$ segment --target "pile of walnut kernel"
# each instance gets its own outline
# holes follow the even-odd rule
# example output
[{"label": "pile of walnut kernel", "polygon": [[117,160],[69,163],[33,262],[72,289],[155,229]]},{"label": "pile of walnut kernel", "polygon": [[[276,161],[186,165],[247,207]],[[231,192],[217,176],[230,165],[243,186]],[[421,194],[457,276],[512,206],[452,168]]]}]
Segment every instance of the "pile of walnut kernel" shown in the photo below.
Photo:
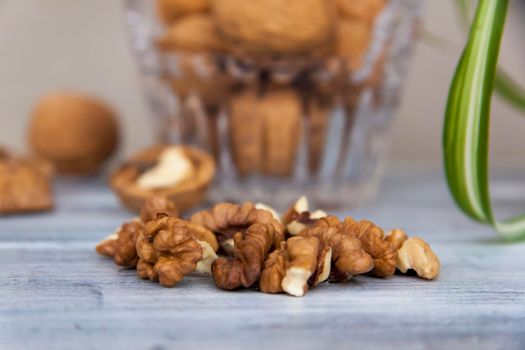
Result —
[{"label": "pile of walnut kernel", "polygon": [[403,274],[412,269],[419,277],[430,280],[438,276],[440,268],[439,260],[427,243],[420,238],[407,236],[401,229],[392,230],[386,236],[382,229],[370,221],[356,221],[349,216],[342,221],[319,210],[310,212],[306,197],[300,198],[281,218],[274,209],[262,204],[244,203],[240,205],[228,203],[217,204],[213,208],[195,213],[187,220],[179,218],[176,205],[165,197],[155,196],[146,200],[139,217],[122,225],[116,232],[99,243],[96,248],[97,253],[112,258],[115,264],[129,268],[136,268],[139,278],[154,280],[167,287],[173,287],[187,275],[193,272],[211,275],[217,287],[226,290],[245,288],[257,289],[265,293],[285,293],[295,296],[303,296],[308,290],[324,282],[344,282],[356,275],[367,274],[384,278],[394,275],[396,269]]}]

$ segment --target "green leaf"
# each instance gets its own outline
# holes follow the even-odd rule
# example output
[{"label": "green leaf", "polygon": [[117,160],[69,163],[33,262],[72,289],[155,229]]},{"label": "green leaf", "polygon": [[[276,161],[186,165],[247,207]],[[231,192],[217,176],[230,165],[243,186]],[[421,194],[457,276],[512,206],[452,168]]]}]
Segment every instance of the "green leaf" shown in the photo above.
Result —
[{"label": "green leaf", "polygon": [[[498,95],[504,100],[518,110],[525,111],[525,90],[506,73],[503,69],[499,68],[496,73],[495,90]],[[456,0],[457,7],[460,18],[460,22],[465,29],[468,29],[471,20],[472,10],[472,0]]]},{"label": "green leaf", "polygon": [[521,88],[506,72],[501,69],[499,69],[496,76],[495,89],[499,96],[516,108],[524,112],[525,112],[525,89]]},{"label": "green leaf", "polygon": [[495,221],[492,210],[489,187],[488,153],[491,99],[496,79],[498,58],[508,5],[508,0],[480,0],[477,8],[467,44],[457,67],[450,90],[446,111],[443,138],[445,172],[451,192],[458,206],[470,217],[483,223],[492,224],[507,240],[525,239],[525,215],[502,222]]}]

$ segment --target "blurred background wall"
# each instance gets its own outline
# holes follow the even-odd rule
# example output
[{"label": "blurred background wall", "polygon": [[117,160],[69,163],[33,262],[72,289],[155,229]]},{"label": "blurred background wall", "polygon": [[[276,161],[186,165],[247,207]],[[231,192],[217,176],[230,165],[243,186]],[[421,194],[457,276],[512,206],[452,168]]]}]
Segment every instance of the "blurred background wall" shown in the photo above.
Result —
[{"label": "blurred background wall", "polygon": [[[0,143],[24,149],[26,120],[37,98],[51,90],[71,88],[92,93],[108,100],[120,113],[123,122],[124,136],[122,153],[127,154],[152,142],[153,138],[147,110],[137,85],[137,74],[127,45],[121,0],[0,0]],[[441,127],[449,83],[465,37],[458,22],[452,0],[422,0],[425,4],[425,29],[451,42],[447,47],[436,47],[422,40],[417,44],[415,57],[411,63],[402,105],[395,120],[391,143],[391,154],[394,162],[416,161],[440,166]],[[493,143],[492,148],[494,163],[523,165],[525,157],[525,117],[496,99],[493,108]],[[512,0],[511,4],[510,21],[505,35],[502,62],[511,75],[525,86],[525,23],[519,0]]]}]

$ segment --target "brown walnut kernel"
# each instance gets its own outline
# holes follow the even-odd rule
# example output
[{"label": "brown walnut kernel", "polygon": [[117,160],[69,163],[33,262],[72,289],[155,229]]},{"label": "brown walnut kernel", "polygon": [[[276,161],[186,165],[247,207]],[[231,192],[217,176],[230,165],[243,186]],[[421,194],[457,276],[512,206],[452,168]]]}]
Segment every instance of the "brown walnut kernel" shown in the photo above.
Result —
[{"label": "brown walnut kernel", "polygon": [[283,241],[277,249],[270,253],[264,264],[264,267],[259,282],[259,289],[265,293],[278,293],[283,292],[281,284],[286,272],[286,265],[289,258],[287,252],[287,243]]},{"label": "brown walnut kernel", "polygon": [[315,287],[321,283],[326,281],[330,278],[332,257],[333,255],[332,248],[324,242],[321,242],[319,254],[317,260],[317,264],[316,271],[313,277],[309,281],[311,285]]},{"label": "brown walnut kernel", "polygon": [[323,245],[317,237],[296,236],[289,239],[285,242],[281,242],[281,246],[278,249],[271,253],[265,263],[264,268],[259,283],[259,287],[262,292],[269,293],[276,293],[285,292],[290,295],[299,296],[303,296],[308,289],[308,285],[316,286],[328,278],[330,271],[331,249]]},{"label": "brown walnut kernel", "polygon": [[196,239],[201,242],[206,242],[212,249],[215,252],[219,250],[219,243],[214,233],[203,226],[202,225],[189,222],[185,222],[189,230],[191,235]]},{"label": "brown walnut kernel", "polygon": [[212,266],[212,272],[216,284],[220,289],[232,290],[242,286],[247,288],[256,283],[260,276],[264,262],[268,255],[272,246],[279,246],[282,239],[282,234],[276,231],[275,226],[271,224],[255,223],[248,228],[244,234],[237,232],[234,236],[233,258],[226,258],[222,257],[215,260]]},{"label": "brown walnut kernel", "polygon": [[318,225],[314,226],[301,232],[299,236],[311,236],[318,237],[323,244],[331,248],[332,271],[331,280],[336,281],[342,281],[350,279],[353,276],[369,272],[375,267],[371,256],[365,252],[359,240],[354,237],[344,234],[339,227]]},{"label": "brown walnut kernel", "polygon": [[225,203],[220,203],[216,205],[210,210],[206,210],[198,212],[191,216],[190,222],[201,225],[216,234],[222,248],[229,254],[233,248],[233,238],[236,233],[244,234],[251,225],[258,223],[268,224],[273,227],[276,234],[275,236],[274,247],[278,247],[280,242],[284,240],[284,229],[281,223],[274,218],[271,212],[263,209],[257,209],[253,203],[249,202],[240,205]]},{"label": "brown walnut kernel", "polygon": [[422,239],[418,237],[413,237],[404,241],[401,247],[398,251],[397,266],[398,270],[405,274],[410,269],[416,271],[417,275],[422,278],[431,280],[436,278],[438,276],[440,269],[440,263],[439,259],[435,254],[427,243]]},{"label": "brown walnut kernel", "polygon": [[144,204],[141,209],[140,214],[140,220],[145,223],[157,218],[158,214],[162,214],[175,217],[178,217],[179,215],[176,204],[171,200],[167,197],[162,195],[153,195],[145,200]]},{"label": "brown walnut kernel", "polygon": [[357,222],[353,218],[349,217],[344,220],[342,227],[342,232],[348,235],[358,238],[361,242],[363,249],[374,258],[374,268],[371,273],[378,277],[386,277],[391,276],[395,273],[397,258],[397,251],[384,236],[383,230],[370,221],[364,220]]},{"label": "brown walnut kernel", "polygon": [[293,237],[287,240],[287,250],[289,257],[289,263],[287,264],[286,273],[281,283],[282,288],[287,294],[300,297],[304,295],[308,289],[308,281],[315,272],[318,264],[318,257],[321,243],[317,237],[307,236],[302,237]]},{"label": "brown walnut kernel", "polygon": [[99,254],[113,258],[114,263],[120,266],[133,268],[136,267],[138,261],[138,257],[136,249],[136,241],[139,234],[143,228],[143,224],[138,219],[124,224],[118,229],[116,233],[103,240],[96,246],[96,250]]},{"label": "brown walnut kernel", "polygon": [[140,259],[137,271],[141,278],[148,278],[155,281],[158,280],[163,286],[170,287],[174,286],[186,275],[195,270],[198,262],[203,256],[203,250],[197,239],[194,238],[186,222],[180,219],[168,216],[164,216],[147,223],[138,238],[136,246],[137,252]]},{"label": "brown walnut kernel", "polygon": [[24,158],[18,157],[12,154],[7,150],[0,149],[0,215],[49,210],[53,208],[53,201],[51,181],[51,177],[52,171],[50,166],[47,162],[34,158]]},{"label": "brown walnut kernel", "polygon": [[399,250],[402,245],[408,238],[407,234],[402,230],[400,229],[393,229],[387,234],[385,239],[393,246],[395,250]]},{"label": "brown walnut kernel", "polygon": [[260,209],[265,210],[271,213],[273,218],[278,222],[281,223],[281,219],[280,215],[277,211],[277,210],[270,206],[266,204],[262,203],[259,202],[254,205],[256,209]]},{"label": "brown walnut kernel", "polygon": [[117,229],[117,231],[116,232],[109,235],[98,243],[95,249],[98,254],[111,258],[113,258],[115,254],[117,246],[118,231],[121,229]]},{"label": "brown walnut kernel", "polygon": [[318,220],[327,216],[325,212],[321,210],[317,210],[313,212],[309,212],[309,206],[307,198],[305,196],[301,196],[296,202],[293,206],[289,208],[287,212],[283,216],[282,221],[286,228],[288,234],[293,235],[297,235],[303,230],[311,226]]}]

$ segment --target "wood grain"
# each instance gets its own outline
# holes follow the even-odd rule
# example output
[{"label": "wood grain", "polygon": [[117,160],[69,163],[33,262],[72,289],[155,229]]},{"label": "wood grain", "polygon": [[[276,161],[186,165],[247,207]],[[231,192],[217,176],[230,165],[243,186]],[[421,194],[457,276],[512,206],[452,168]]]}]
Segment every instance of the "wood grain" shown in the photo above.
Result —
[{"label": "wood grain", "polygon": [[[344,284],[324,284],[301,298],[252,292],[227,292],[216,289],[211,280],[202,276],[190,276],[175,288],[169,289],[137,278],[134,271],[116,268],[111,262],[94,254],[96,241],[104,237],[130,215],[120,209],[116,200],[101,181],[63,181],[57,184],[58,208],[51,214],[0,218],[0,349],[176,349],[194,348],[233,349],[237,348],[314,349],[322,348],[339,349],[359,348],[374,349],[441,349],[445,348],[478,349],[524,349],[525,340],[525,244],[501,244],[489,229],[470,222],[459,213],[450,199],[441,177],[430,171],[404,171],[388,175],[378,204],[351,212],[356,218],[371,218],[386,228],[405,227],[410,234],[422,236],[430,242],[442,261],[442,273],[438,280],[429,282],[406,276],[395,276],[389,279],[361,277]],[[520,198],[525,198],[525,189],[519,183],[520,176],[504,174],[494,188],[495,196],[508,199],[500,202],[500,214],[510,213]]]}]

